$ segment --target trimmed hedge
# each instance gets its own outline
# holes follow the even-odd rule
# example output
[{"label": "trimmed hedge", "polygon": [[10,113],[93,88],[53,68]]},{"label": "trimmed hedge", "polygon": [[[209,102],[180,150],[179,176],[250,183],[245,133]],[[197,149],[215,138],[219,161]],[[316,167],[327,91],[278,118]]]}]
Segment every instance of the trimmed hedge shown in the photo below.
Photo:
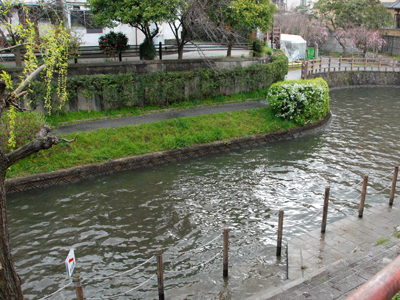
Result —
[{"label": "trimmed hedge", "polygon": [[270,88],[268,96],[268,100],[277,117],[294,120],[298,125],[304,125],[322,119],[329,111],[329,88],[327,82],[320,78],[307,80],[294,80],[275,83]]},{"label": "trimmed hedge", "polygon": [[[226,95],[246,91],[251,91],[266,88],[275,82],[283,80],[288,71],[288,59],[282,51],[276,50],[271,57],[272,63],[253,65],[245,68],[239,67],[218,70],[210,69],[200,69],[184,72],[163,72],[140,75],[134,73],[102,75],[86,75],[67,78],[67,89],[70,102],[77,102],[78,92],[89,98],[96,97],[100,102],[102,108],[115,108],[123,106],[136,106],[157,105],[162,106],[188,99],[205,99],[212,96]],[[31,86],[31,90],[27,96],[28,99],[33,99],[34,104],[38,105],[44,97],[43,83],[36,81]]]}]

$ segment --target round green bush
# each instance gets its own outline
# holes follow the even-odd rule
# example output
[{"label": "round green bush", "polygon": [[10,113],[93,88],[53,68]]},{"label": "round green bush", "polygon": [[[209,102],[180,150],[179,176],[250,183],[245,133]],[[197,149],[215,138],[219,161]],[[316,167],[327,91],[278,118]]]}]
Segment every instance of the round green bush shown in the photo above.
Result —
[{"label": "round green bush", "polygon": [[275,83],[270,88],[268,96],[268,100],[276,116],[281,118],[294,120],[298,125],[303,125],[322,119],[329,111],[329,88],[327,82],[320,78],[309,80],[294,80]]},{"label": "round green bush", "polygon": [[140,60],[154,60],[154,59],[156,56],[156,50],[153,41],[150,39],[145,38],[145,40],[140,44],[139,49],[140,56]]}]

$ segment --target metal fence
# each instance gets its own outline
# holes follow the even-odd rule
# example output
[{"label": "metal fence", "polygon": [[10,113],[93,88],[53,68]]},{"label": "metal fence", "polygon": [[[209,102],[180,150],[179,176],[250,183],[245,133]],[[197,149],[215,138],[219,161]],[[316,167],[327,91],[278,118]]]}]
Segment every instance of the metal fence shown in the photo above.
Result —
[{"label": "metal fence", "polygon": [[[227,51],[228,46],[224,44],[204,43],[189,43],[184,46],[183,51],[185,53],[202,51],[200,52],[211,51]],[[105,59],[109,57],[97,46],[80,46],[78,52],[78,59],[104,58]],[[162,44],[160,43],[155,45],[156,50],[159,57],[163,55],[176,54],[178,53],[178,46],[174,44]],[[129,49],[122,53],[122,57],[139,57],[139,45],[130,45]],[[0,60],[14,61],[15,59],[14,53],[8,51],[0,53]],[[240,44],[234,44],[232,50],[250,50],[253,45],[246,43]],[[25,53],[25,49],[21,47],[21,54],[24,55]],[[41,57],[43,55],[38,52],[37,57]],[[115,54],[118,56],[118,53]]]}]

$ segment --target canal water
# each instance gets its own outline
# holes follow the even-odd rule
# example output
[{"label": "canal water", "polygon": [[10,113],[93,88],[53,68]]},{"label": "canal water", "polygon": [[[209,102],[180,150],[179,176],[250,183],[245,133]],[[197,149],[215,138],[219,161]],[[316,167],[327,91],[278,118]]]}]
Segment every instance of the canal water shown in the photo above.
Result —
[{"label": "canal water", "polygon": [[[83,278],[84,293],[87,299],[153,299],[158,298],[154,252],[156,248],[163,248],[165,293],[169,299],[243,299],[261,290],[281,282],[286,276],[284,259],[278,261],[275,256],[278,210],[284,208],[284,245],[290,237],[320,227],[325,186],[332,187],[328,223],[356,213],[364,173],[369,175],[367,206],[387,203],[394,165],[399,163],[400,119],[400,90],[393,88],[356,88],[331,91],[332,122],[326,130],[318,134],[294,140],[213,155],[160,166],[115,174],[76,184],[8,195],[9,222],[12,248],[18,272],[22,279],[26,299],[39,299],[70,283],[66,276],[64,261],[70,248],[74,248],[77,262],[76,270]],[[222,231],[224,226],[230,226],[230,277],[225,282],[222,277]],[[71,285],[48,299],[74,299],[75,293]]]}]

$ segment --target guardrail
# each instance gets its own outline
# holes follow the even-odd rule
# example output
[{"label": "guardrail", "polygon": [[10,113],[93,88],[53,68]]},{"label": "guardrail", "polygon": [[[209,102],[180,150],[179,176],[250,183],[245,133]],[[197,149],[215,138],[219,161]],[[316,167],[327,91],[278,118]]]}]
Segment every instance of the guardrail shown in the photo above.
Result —
[{"label": "guardrail", "polygon": [[380,271],[377,274],[346,298],[346,300],[381,300],[392,299],[400,289],[400,256],[395,259],[388,265]]},{"label": "guardrail", "polygon": [[[201,43],[189,43],[184,46],[183,52],[206,51],[226,51],[228,48],[228,46],[223,44]],[[80,46],[78,52],[78,59],[103,58],[109,58],[98,46]],[[162,44],[160,43],[155,45],[156,50],[159,55],[163,55],[174,54],[178,53],[178,49],[177,45],[173,44]],[[122,53],[123,57],[139,57],[139,45],[130,45],[129,44],[130,48]],[[15,61],[15,55],[10,51],[4,53],[0,53],[0,60]],[[239,44],[234,44],[232,50],[248,50],[251,48],[251,44],[245,43]],[[26,52],[23,46],[21,49],[21,55],[24,55]],[[36,56],[41,58],[42,54],[38,53],[37,52]]]},{"label": "guardrail", "polygon": [[322,58],[307,60],[303,61],[302,66],[301,79],[307,79],[308,75],[323,73],[335,72],[348,71],[390,71],[400,71],[400,60],[396,59],[386,58],[353,58],[355,57],[347,58],[342,57],[336,58],[330,57],[326,58]]}]

